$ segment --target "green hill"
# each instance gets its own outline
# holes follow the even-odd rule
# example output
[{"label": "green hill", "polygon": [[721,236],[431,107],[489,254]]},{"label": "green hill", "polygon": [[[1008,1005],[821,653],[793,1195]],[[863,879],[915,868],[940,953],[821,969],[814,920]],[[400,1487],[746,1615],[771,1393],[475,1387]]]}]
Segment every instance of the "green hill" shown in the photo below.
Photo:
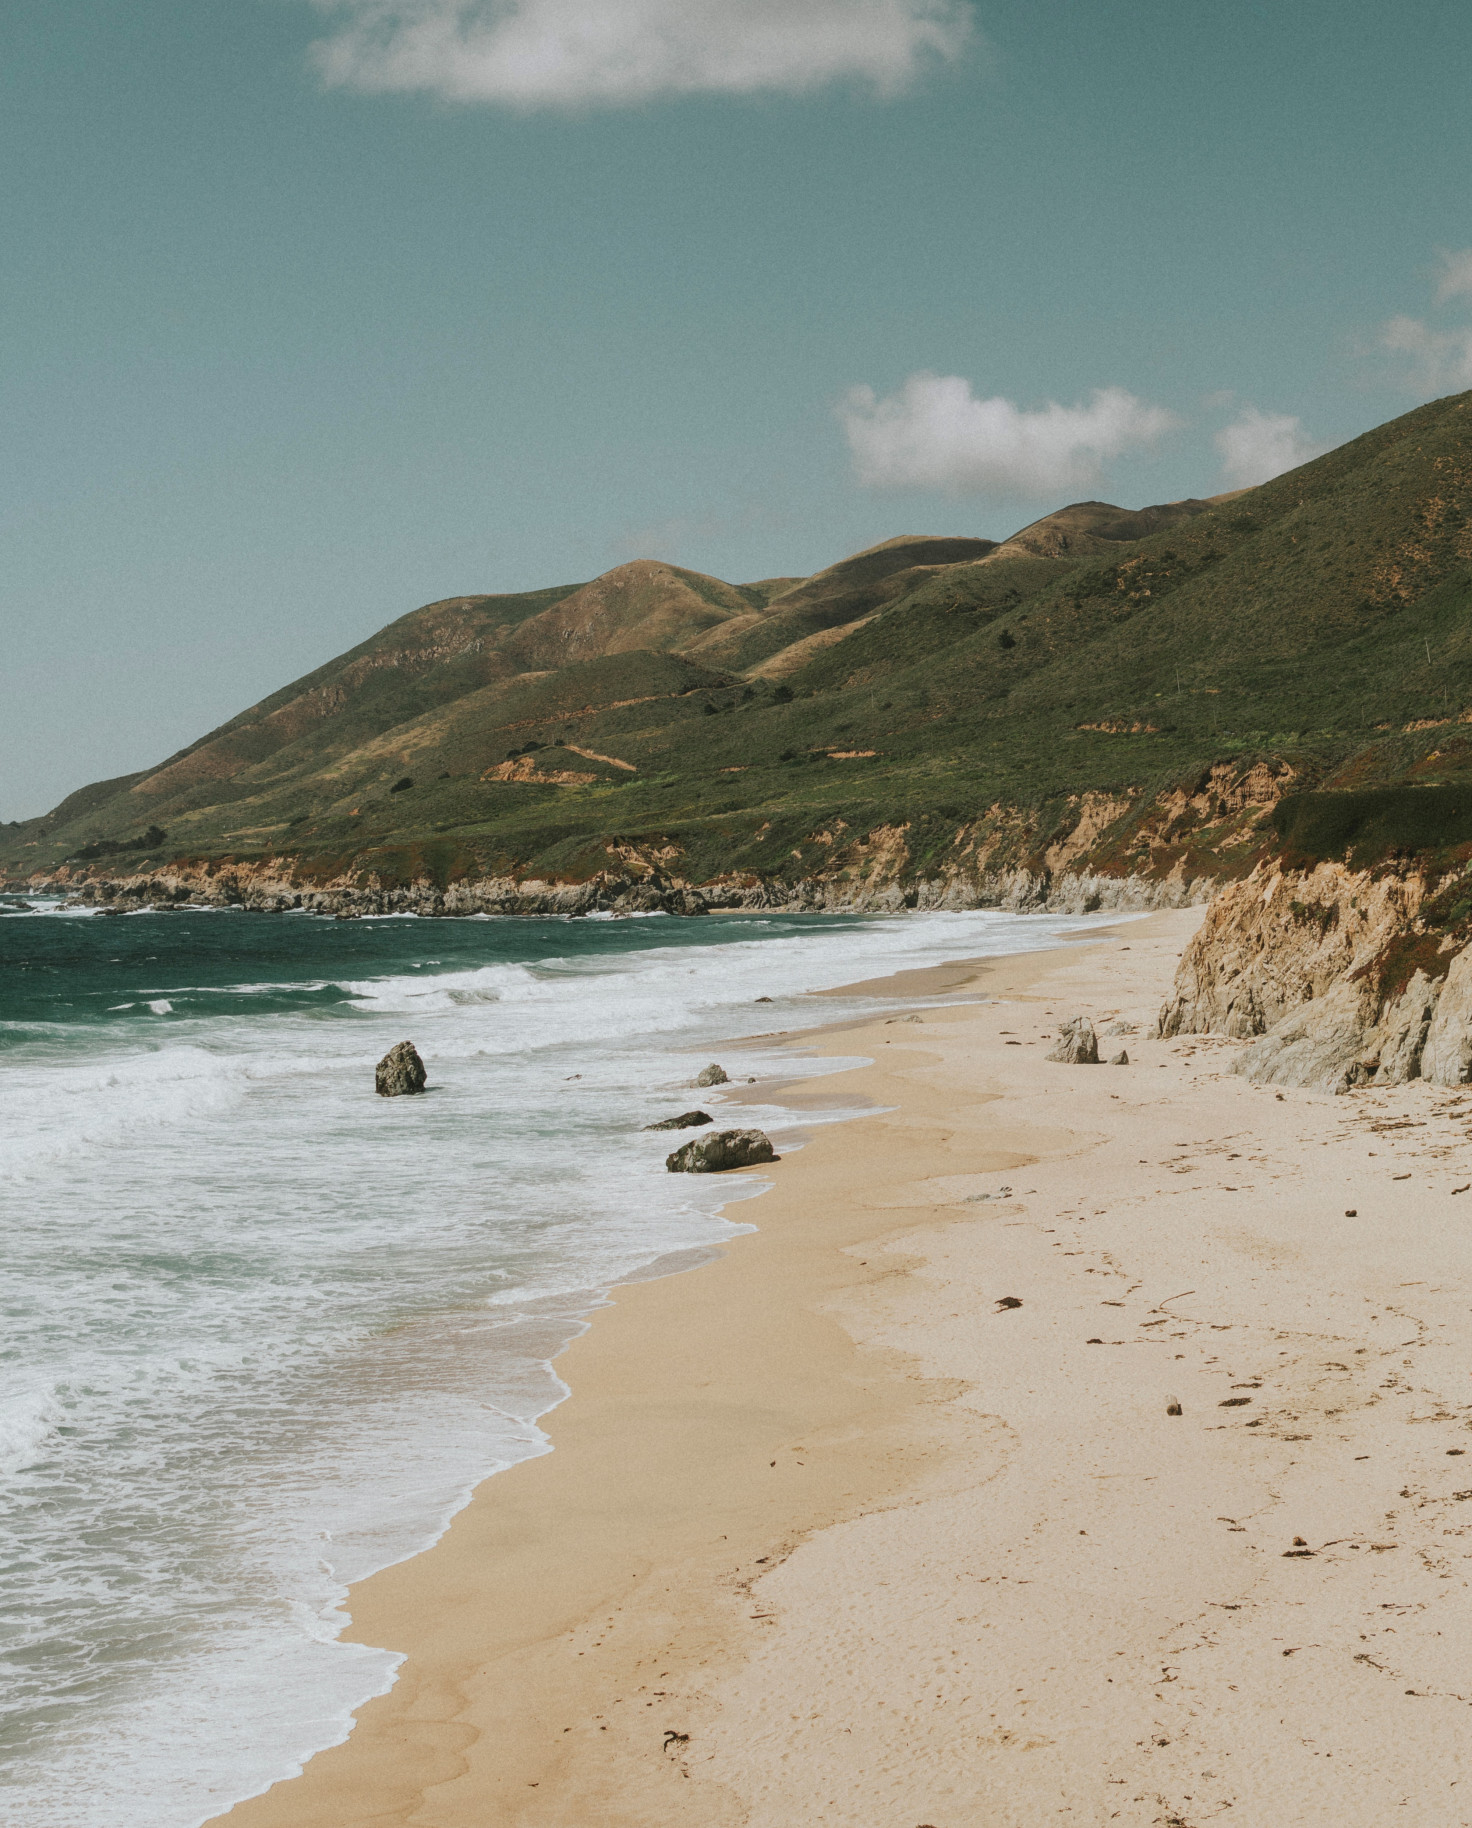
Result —
[{"label": "green hill", "polygon": [[145,773],[84,788],[42,819],[0,830],[0,867],[11,884],[55,872],[133,874],[192,861],[272,862],[301,880],[443,881],[490,875],[578,881],[631,856],[691,883],[733,873],[779,886],[821,872],[870,876],[876,832],[900,876],[1085,862],[1111,871],[1236,873],[1275,836],[1262,815],[1286,788],[1365,791],[1467,782],[1472,773],[1472,393],[1426,405],[1256,490],[1136,511],[1078,503],[1002,542],[905,536],[806,577],[737,585],[645,560],[586,583],[512,596],[467,596],[420,608]]}]

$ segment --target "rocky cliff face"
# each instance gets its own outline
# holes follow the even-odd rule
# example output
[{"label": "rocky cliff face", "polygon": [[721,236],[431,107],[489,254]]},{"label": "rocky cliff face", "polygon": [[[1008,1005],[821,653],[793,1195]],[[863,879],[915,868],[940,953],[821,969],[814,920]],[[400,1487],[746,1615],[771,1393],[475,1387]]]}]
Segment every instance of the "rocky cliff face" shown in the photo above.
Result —
[{"label": "rocky cliff face", "polygon": [[1390,1084],[1421,1076],[1446,1085],[1472,1080],[1472,952],[1463,922],[1446,917],[1452,881],[1431,883],[1415,871],[1372,873],[1327,863],[1308,871],[1287,871],[1266,863],[1220,892],[1179,965],[1173,996],[1160,1011],[1161,1035],[1209,1031],[1254,1041],[1233,1068],[1254,1081],[1339,1092],[1368,1083]]},{"label": "rocky cliff face", "polygon": [[[229,905],[264,911],[299,909],[347,916],[405,910],[436,915],[663,911],[693,915],[716,909],[860,912],[988,907],[1082,913],[1204,904],[1222,879],[1240,876],[1269,850],[1272,807],[1295,779],[1291,767],[1261,763],[1212,765],[1181,784],[1152,793],[1135,787],[1055,796],[1026,807],[997,801],[966,816],[950,810],[865,825],[837,816],[803,827],[780,805],[756,829],[730,835],[739,857],[721,868],[718,847],[677,837],[586,837],[564,849],[556,872],[511,864],[476,841],[437,836],[397,846],[358,840],[325,855],[278,852],[157,857],[165,835],[146,862],[131,844],[85,847],[65,863],[11,877],[0,868],[0,886],[23,893],[62,893],[101,907]],[[556,781],[536,759],[521,755],[491,770],[509,778]],[[578,747],[571,754],[624,766],[615,759]]]},{"label": "rocky cliff face", "polygon": [[385,885],[355,874],[323,881],[302,880],[290,859],[176,865],[139,874],[57,874],[30,882],[30,892],[67,892],[81,905],[122,909],[232,906],[263,913],[297,910],[340,916],[411,912],[433,916],[662,912],[692,916],[720,910],[857,913],[993,907],[1019,911],[1065,912],[1134,911],[1199,904],[1209,898],[1210,881],[1035,872],[1024,869],[914,877],[880,871],[862,881],[831,873],[782,882],[737,873],[697,884],[640,857],[623,855],[617,866],[578,882],[489,875],[442,886],[426,881]]},{"label": "rocky cliff face", "polygon": [[708,873],[676,839],[619,838],[590,842],[564,873],[506,872],[460,844],[363,851],[327,860],[285,854],[181,858],[129,868],[118,856],[73,862],[3,884],[28,893],[63,892],[84,903],[106,907],[238,906],[267,912],[293,909],[347,915],[410,911],[438,915],[668,911],[679,915],[726,909],[844,912],[994,908],[1079,913],[1195,905],[1207,902],[1221,876],[1247,868],[1267,843],[1262,822],[1291,773],[1218,766],[1204,772],[1194,791],[1086,793],[1031,810],[997,804],[966,820],[921,813],[910,821],[852,826],[842,818],[795,832],[774,818],[759,826],[747,851],[759,864]]}]

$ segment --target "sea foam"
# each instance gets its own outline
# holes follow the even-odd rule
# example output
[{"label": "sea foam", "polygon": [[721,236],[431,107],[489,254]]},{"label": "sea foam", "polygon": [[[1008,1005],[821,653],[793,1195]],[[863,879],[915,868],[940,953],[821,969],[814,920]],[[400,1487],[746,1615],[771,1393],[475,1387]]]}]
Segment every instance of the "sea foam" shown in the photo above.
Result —
[{"label": "sea foam", "polygon": [[[0,1814],[34,1828],[190,1828],[345,1735],[355,1706],[393,1682],[396,1653],[342,1642],[346,1585],[431,1543],[481,1478],[549,1447],[538,1421],[564,1394],[552,1362],[620,1278],[697,1261],[759,1214],[754,1184],[665,1174],[666,1138],[641,1127],[688,1102],[692,1073],[731,1039],[834,1020],[862,1006],[805,992],[936,960],[1034,947],[1088,922],[981,914],[579,922],[562,920],[328,922],[181,913],[119,922],[7,914],[0,936],[26,990],[0,1027],[7,1121],[0,1147],[8,1316],[0,1373]],[[389,1101],[372,1096],[373,1062],[400,1039],[414,1039],[430,1068],[430,1095]],[[725,1060],[733,1072],[790,1079],[841,1067],[754,1040]],[[775,1102],[742,1109],[778,1140],[849,1115],[842,1108],[797,1118]]]}]

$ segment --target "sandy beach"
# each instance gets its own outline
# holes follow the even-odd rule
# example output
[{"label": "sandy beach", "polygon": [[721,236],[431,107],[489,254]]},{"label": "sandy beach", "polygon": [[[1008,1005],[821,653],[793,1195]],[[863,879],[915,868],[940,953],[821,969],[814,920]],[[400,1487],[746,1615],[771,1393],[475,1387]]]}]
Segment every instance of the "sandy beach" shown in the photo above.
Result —
[{"label": "sandy beach", "polygon": [[[1148,1037],[1198,910],[1121,924],[1087,943],[889,983],[896,1014],[792,1044],[875,1064],[781,1096],[872,1103],[873,1116],[811,1131],[737,1215],[760,1228],[694,1272],[622,1287],[557,1363],[572,1395],[543,1422],[554,1450],[486,1482],[435,1548],[354,1588],[350,1637],[406,1653],[395,1689],[361,1709],[351,1739],[224,1818],[232,1828],[490,1828],[1035,1828],[1041,1823],[1301,1828],[1472,1823],[1462,1738],[1472,1696],[1472,1274],[1472,1096],[1420,1084],[1335,1098],[1252,1086],[1228,1073],[1236,1042]],[[1072,1067],[1045,1061],[1059,1020],[1088,1013],[1129,1066]],[[916,1009],[926,994],[985,999]]]}]

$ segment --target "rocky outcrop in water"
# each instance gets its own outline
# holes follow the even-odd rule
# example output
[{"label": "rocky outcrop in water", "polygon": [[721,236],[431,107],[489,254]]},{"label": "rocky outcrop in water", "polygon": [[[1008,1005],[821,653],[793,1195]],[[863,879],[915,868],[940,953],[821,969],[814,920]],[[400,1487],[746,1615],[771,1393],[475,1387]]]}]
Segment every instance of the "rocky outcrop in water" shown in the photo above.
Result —
[{"label": "rocky outcrop in water", "polygon": [[720,1065],[713,1063],[699,1072],[692,1083],[698,1088],[707,1088],[729,1082],[728,1074]]},{"label": "rocky outcrop in water", "polygon": [[1090,1018],[1078,1016],[1061,1025],[1057,1042],[1045,1057],[1048,1061],[1070,1064],[1099,1064],[1097,1037]]},{"label": "rocky outcrop in water", "polygon": [[1253,1082],[1340,1092],[1365,1084],[1399,1084],[1418,1077],[1446,1085],[1472,1080],[1472,964],[1463,930],[1442,920],[1445,884],[1432,884],[1416,871],[1374,873],[1326,863],[1304,872],[1264,866],[1223,890],[1182,957],[1173,991],[1158,1020],[1161,1037],[1196,1032],[1223,1034],[1251,1041],[1232,1068]]},{"label": "rocky outcrop in water", "polygon": [[404,1041],[392,1047],[378,1064],[375,1071],[375,1089],[378,1095],[387,1097],[418,1094],[425,1090],[427,1074],[422,1060],[412,1042]]},{"label": "rocky outcrop in water", "polygon": [[668,1172],[709,1173],[737,1169],[778,1160],[770,1140],[763,1131],[753,1129],[723,1131],[688,1143],[665,1158]]},{"label": "rocky outcrop in water", "polygon": [[645,1131],[666,1131],[705,1126],[713,1122],[713,1118],[703,1111],[693,1110],[644,1126]]}]

